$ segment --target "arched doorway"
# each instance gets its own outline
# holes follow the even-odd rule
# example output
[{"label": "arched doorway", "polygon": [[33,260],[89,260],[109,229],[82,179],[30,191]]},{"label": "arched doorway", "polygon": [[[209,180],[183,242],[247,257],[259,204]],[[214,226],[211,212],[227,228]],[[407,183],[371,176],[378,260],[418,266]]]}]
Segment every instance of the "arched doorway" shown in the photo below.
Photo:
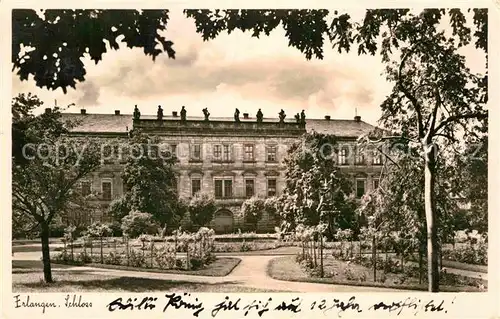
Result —
[{"label": "arched doorway", "polygon": [[229,233],[233,232],[234,223],[233,214],[230,210],[226,209],[220,209],[215,213],[214,220],[214,229],[216,233]]}]

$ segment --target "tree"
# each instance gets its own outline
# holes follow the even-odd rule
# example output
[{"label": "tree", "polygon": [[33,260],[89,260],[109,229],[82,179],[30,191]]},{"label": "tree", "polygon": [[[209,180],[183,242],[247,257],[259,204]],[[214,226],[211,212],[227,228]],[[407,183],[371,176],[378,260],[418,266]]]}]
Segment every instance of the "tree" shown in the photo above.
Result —
[{"label": "tree", "polygon": [[114,201],[110,206],[111,213],[116,220],[120,220],[132,211],[138,211],[151,214],[155,220],[163,227],[172,226],[176,226],[180,221],[184,213],[183,206],[179,201],[177,194],[177,181],[176,174],[173,167],[176,160],[175,156],[165,149],[165,145],[161,144],[158,138],[149,136],[136,131],[131,138],[124,144],[117,146],[124,148],[121,153],[128,157],[123,171],[122,178],[126,190],[122,197]]},{"label": "tree", "polygon": [[[334,232],[334,228],[338,227],[341,221],[347,221],[345,227],[352,227],[354,221],[350,218],[354,216],[350,198],[352,191],[352,185],[335,163],[337,148],[337,137],[314,132],[305,134],[300,141],[292,144],[284,161],[286,167],[285,174],[285,186],[282,197],[284,204],[282,215],[283,222],[282,227],[285,231],[292,231],[299,223],[308,226],[315,226],[321,223],[328,225],[327,232],[332,239]],[[322,192],[325,187],[330,196],[330,205],[326,210],[322,201]]]},{"label": "tree", "polygon": [[35,227],[39,227],[42,246],[42,254],[45,282],[52,282],[49,245],[50,226],[55,218],[59,218],[76,196],[76,186],[80,179],[96,169],[99,165],[99,155],[97,143],[89,138],[79,140],[67,138],[64,134],[68,132],[68,125],[60,120],[61,116],[59,109],[55,108],[38,116],[33,116],[32,111],[43,104],[36,96],[22,94],[12,99],[13,120],[12,127],[13,134],[12,181],[13,208],[14,216],[25,216],[30,219],[36,221]]},{"label": "tree", "polygon": [[[391,141],[388,141],[386,156],[390,156],[390,160],[386,162],[381,175],[379,187],[367,195],[370,200],[364,201],[359,208],[359,212],[364,214],[372,221],[372,225],[378,233],[379,238],[392,239],[392,243],[399,252],[403,261],[405,254],[414,249],[418,249],[421,263],[426,246],[425,202],[424,189],[425,180],[424,171],[424,158],[418,154],[418,148],[411,148],[408,142],[395,144]],[[452,197],[453,189],[451,181],[451,177],[458,174],[458,169],[445,157],[441,157],[437,163],[437,171],[438,175],[436,187],[437,211],[439,222],[443,226],[438,229],[438,238],[441,243],[445,242],[454,231],[453,225],[450,221],[457,211],[457,203]]]},{"label": "tree", "polygon": [[265,199],[258,197],[254,196],[244,201],[241,207],[241,210],[243,214],[245,222],[253,225],[254,232],[255,230],[256,232],[258,223],[261,219],[265,208]]},{"label": "tree", "polygon": [[208,224],[213,218],[214,214],[217,209],[217,204],[216,206],[215,200],[212,195],[201,192],[197,192],[189,202],[187,209],[189,213],[190,218],[193,224],[197,226],[204,226]]},{"label": "tree", "polygon": [[145,54],[152,56],[153,60],[162,52],[166,52],[170,58],[174,58],[175,54],[172,43],[159,34],[165,30],[169,19],[168,10],[47,10],[16,9],[12,11],[12,59],[13,69],[21,80],[28,80],[30,75],[34,78],[37,86],[54,90],[61,87],[65,94],[68,86],[75,88],[76,80],[81,82],[85,80],[86,70],[81,58],[88,56],[97,64],[102,60],[103,53],[107,52],[108,48],[115,50],[120,48],[118,41],[123,42],[130,48],[142,48]]}]

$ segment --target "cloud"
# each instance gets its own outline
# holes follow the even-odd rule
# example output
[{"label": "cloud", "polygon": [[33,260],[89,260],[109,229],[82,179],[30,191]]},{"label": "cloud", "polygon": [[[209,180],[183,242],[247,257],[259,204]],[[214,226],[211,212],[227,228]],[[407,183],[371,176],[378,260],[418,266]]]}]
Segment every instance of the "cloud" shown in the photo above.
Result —
[{"label": "cloud", "polygon": [[98,105],[99,104],[98,99],[99,101],[100,92],[99,88],[94,82],[90,81],[87,81],[80,84],[79,91],[83,93],[77,101],[76,105],[85,107],[89,106],[94,107]]}]

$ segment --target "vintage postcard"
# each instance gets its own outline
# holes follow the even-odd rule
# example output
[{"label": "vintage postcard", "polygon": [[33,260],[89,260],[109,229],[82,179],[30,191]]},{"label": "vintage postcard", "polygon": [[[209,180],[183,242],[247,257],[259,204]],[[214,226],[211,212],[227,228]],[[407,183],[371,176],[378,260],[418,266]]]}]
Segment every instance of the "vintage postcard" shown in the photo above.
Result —
[{"label": "vintage postcard", "polygon": [[494,35],[499,26],[499,4],[495,1],[418,3],[409,1],[338,3],[232,3],[107,1],[68,4],[7,1],[1,4],[3,33],[2,102],[3,237],[2,317],[106,318],[110,317],[199,318],[365,318],[408,317],[498,318],[498,239],[495,222],[497,174],[494,107],[499,101],[499,48]]}]

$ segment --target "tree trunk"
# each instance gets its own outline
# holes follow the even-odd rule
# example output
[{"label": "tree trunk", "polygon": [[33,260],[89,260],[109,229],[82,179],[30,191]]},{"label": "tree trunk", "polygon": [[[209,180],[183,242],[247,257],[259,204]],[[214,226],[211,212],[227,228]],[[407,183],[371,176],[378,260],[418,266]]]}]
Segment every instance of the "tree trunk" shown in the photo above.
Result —
[{"label": "tree trunk", "polygon": [[439,276],[438,257],[437,218],[435,192],[436,174],[436,154],[434,145],[427,144],[425,147],[425,187],[424,191],[427,235],[427,249],[428,271],[428,288],[429,292],[439,292]]},{"label": "tree trunk", "polygon": [[129,266],[129,256],[130,252],[129,247],[129,239],[127,235],[126,242],[126,252],[127,262],[127,266]]},{"label": "tree trunk", "polygon": [[376,253],[377,248],[376,245],[376,238],[377,237],[373,236],[372,243],[372,251],[373,275],[373,279],[375,283],[376,281],[376,268],[377,264]]},{"label": "tree trunk", "polygon": [[103,253],[103,238],[101,235],[100,240],[100,254],[101,264],[105,263],[104,262]]},{"label": "tree trunk", "polygon": [[419,284],[423,283],[422,282],[423,262],[423,246],[424,245],[420,244],[419,251]]},{"label": "tree trunk", "polygon": [[41,223],[41,235],[42,253],[43,267],[44,275],[44,279],[46,283],[52,283],[53,281],[51,270],[50,252],[49,243],[49,224],[45,221]]},{"label": "tree trunk", "polygon": [[323,255],[323,235],[321,235],[320,240],[320,275],[322,279],[324,276],[324,272]]},{"label": "tree trunk", "polygon": [[317,267],[317,262],[316,247],[316,242],[314,239],[312,243],[313,248],[313,252],[314,266]]}]

